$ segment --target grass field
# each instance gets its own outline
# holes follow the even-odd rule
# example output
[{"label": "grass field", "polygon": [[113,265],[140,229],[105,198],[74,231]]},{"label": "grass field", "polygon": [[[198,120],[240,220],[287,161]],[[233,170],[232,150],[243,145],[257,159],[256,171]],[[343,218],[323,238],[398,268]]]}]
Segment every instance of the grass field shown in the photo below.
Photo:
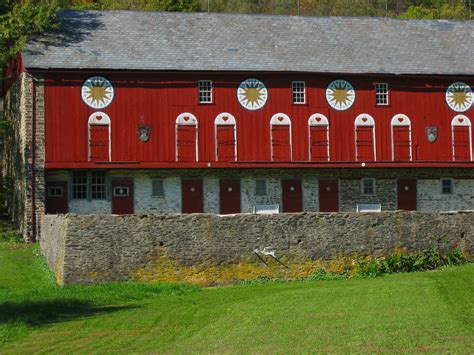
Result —
[{"label": "grass field", "polygon": [[157,284],[115,284],[104,286],[56,287],[39,257],[35,256],[38,247],[0,238],[0,353],[24,353],[39,352],[68,353],[72,352],[95,353],[161,352],[165,353],[188,352],[250,352],[254,353],[275,352],[285,353],[306,352],[438,352],[474,353],[474,264],[428,272],[393,275],[370,279],[361,279],[261,284],[203,289],[187,285]]}]

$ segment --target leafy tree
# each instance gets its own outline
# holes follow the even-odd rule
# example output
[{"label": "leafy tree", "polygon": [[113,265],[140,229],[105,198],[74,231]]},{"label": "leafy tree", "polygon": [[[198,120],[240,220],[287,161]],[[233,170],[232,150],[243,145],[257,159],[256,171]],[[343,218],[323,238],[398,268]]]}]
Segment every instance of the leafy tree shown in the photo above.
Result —
[{"label": "leafy tree", "polygon": [[0,8],[0,67],[2,72],[9,60],[17,55],[26,44],[29,39],[33,34],[38,33],[55,26],[55,20],[57,5],[56,1],[38,1],[37,3],[28,1],[23,3],[9,0],[5,0]]},{"label": "leafy tree", "polygon": [[410,6],[407,11],[400,16],[400,18],[407,19],[435,19],[439,18],[439,13],[437,9],[431,8],[426,8],[422,6]]}]

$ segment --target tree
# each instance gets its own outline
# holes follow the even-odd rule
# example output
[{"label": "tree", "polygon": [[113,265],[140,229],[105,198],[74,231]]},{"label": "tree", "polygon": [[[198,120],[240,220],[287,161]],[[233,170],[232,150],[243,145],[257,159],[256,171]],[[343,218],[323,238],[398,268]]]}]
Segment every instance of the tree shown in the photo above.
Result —
[{"label": "tree", "polygon": [[0,66],[2,75],[3,71],[9,60],[17,55],[26,44],[29,39],[33,34],[38,33],[55,26],[55,22],[57,7],[56,1],[39,1],[36,3],[31,1],[19,2],[9,0],[5,0],[0,8]]}]

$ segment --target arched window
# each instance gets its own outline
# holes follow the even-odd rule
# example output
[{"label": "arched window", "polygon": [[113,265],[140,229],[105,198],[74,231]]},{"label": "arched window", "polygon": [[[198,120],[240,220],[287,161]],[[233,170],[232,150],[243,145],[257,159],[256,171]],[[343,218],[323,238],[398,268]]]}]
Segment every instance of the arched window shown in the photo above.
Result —
[{"label": "arched window", "polygon": [[215,120],[215,145],[216,149],[215,153],[216,161],[237,161],[237,156],[236,121],[234,116],[230,114],[225,112],[218,115]]},{"label": "arched window", "polygon": [[198,161],[198,122],[196,117],[192,114],[187,112],[179,115],[176,120],[176,161],[187,162]]},{"label": "arched window", "polygon": [[472,161],[472,137],[471,122],[468,117],[462,115],[458,115],[453,118],[451,123],[452,131],[452,153],[453,161]]},{"label": "arched window", "polygon": [[360,114],[355,120],[355,141],[356,161],[376,161],[376,155],[375,132],[375,122],[372,116],[365,114]]},{"label": "arched window", "polygon": [[308,121],[309,133],[309,157],[310,161],[330,161],[329,144],[329,122],[326,116],[318,113],[310,116]]},{"label": "arched window", "polygon": [[391,131],[392,153],[392,160],[395,161],[412,160],[412,151],[411,124],[410,120],[406,115],[402,114],[397,114],[392,118],[391,123]]},{"label": "arched window", "polygon": [[291,120],[286,114],[278,113],[273,115],[270,121],[271,154],[271,161],[292,161],[292,149],[291,126]]},{"label": "arched window", "polygon": [[88,160],[93,162],[98,161],[111,161],[111,124],[110,117],[106,114],[102,112],[95,112],[89,117],[88,124]]}]

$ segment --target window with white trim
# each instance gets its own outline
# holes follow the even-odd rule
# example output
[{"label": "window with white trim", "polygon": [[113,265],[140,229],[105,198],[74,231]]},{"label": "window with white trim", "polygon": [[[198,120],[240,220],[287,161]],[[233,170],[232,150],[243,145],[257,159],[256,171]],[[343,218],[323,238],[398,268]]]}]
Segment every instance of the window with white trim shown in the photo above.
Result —
[{"label": "window with white trim", "polygon": [[256,186],[255,194],[258,196],[266,196],[267,194],[267,180],[265,179],[256,179],[256,183],[255,188]]},{"label": "window with white trim", "polygon": [[87,199],[87,172],[85,171],[75,171],[74,173],[73,171],[72,186],[72,198],[75,199]]},{"label": "window with white trim", "polygon": [[212,103],[212,81],[210,80],[199,80],[198,83],[199,99],[199,103]]},{"label": "window with white trim", "polygon": [[292,84],[292,98],[293,104],[305,104],[306,102],[306,97],[305,82],[303,81],[293,81]]},{"label": "window with white trim", "polygon": [[363,178],[361,182],[361,191],[362,195],[374,195],[375,193],[375,179],[371,178]]},{"label": "window with white trim", "polygon": [[381,105],[379,106],[388,105],[389,103],[389,95],[388,84],[386,83],[376,83],[375,86],[375,95],[376,105]]},{"label": "window with white trim", "polygon": [[88,199],[101,200],[106,199],[107,195],[107,188],[106,171],[74,171],[72,179],[72,199]]},{"label": "window with white trim", "polygon": [[441,179],[441,190],[442,194],[452,194],[453,192],[453,180],[451,179]]},{"label": "window with white trim", "polygon": [[158,179],[156,178],[152,180],[152,196],[155,197],[164,197],[165,193],[164,192],[164,183],[163,179]]},{"label": "window with white trim", "polygon": [[105,171],[92,171],[91,174],[91,181],[90,185],[91,189],[91,199],[101,200],[106,199],[106,175]]},{"label": "window with white trim", "polygon": [[48,187],[47,192],[48,197],[63,197],[63,189],[62,187],[58,187],[54,186],[52,187]]}]

